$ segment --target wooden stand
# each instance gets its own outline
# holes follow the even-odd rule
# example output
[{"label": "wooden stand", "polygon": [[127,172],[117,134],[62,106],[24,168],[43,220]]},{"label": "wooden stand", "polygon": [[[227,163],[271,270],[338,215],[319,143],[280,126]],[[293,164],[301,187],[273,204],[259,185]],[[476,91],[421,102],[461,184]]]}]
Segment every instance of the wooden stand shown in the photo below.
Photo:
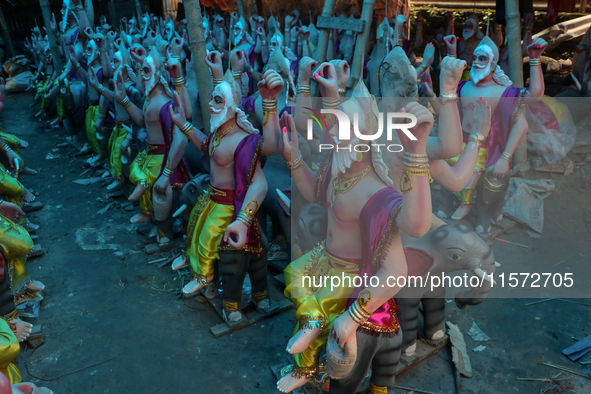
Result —
[{"label": "wooden stand", "polygon": [[[243,318],[236,322],[223,322],[210,328],[210,331],[216,338],[249,326],[272,316],[293,308],[293,303],[282,294],[275,286],[269,285],[268,290],[271,301],[270,307],[264,311],[258,311],[252,303],[242,310]],[[206,298],[208,302],[223,321],[223,306],[222,295],[212,298]],[[272,278],[269,274],[268,279],[270,285],[272,281]]]}]

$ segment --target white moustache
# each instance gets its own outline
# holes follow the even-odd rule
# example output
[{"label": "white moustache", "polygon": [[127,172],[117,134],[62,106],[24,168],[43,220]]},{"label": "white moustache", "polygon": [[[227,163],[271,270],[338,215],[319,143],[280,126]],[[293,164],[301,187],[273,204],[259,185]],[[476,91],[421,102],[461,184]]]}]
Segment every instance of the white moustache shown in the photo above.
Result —
[{"label": "white moustache", "polygon": [[210,107],[212,113],[214,114],[218,114],[222,112],[224,110],[222,109],[217,109],[214,107]]},{"label": "white moustache", "polygon": [[480,69],[484,69],[488,66],[487,65],[473,64],[473,68]]}]

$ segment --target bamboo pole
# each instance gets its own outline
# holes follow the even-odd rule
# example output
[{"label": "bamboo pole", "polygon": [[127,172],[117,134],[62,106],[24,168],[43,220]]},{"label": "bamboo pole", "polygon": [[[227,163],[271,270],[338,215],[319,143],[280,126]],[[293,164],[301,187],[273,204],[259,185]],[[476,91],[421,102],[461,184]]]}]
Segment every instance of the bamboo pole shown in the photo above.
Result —
[{"label": "bamboo pole", "polygon": [[139,25],[141,20],[142,14],[140,0],[135,0],[136,11],[137,15],[137,27],[139,30]]},{"label": "bamboo pole", "polygon": [[[46,29],[50,45],[50,49],[52,54],[54,68],[60,73],[63,68],[63,66],[61,58],[56,39],[51,28]],[[50,27],[51,25],[51,13],[49,0],[40,0],[40,4],[43,16],[45,26]]]},{"label": "bamboo pole", "polygon": [[[242,0],[237,0],[238,7],[239,11],[240,17],[244,17],[245,20],[248,21],[248,19],[246,15],[244,4],[244,1]],[[246,26],[245,27],[246,29]]]},{"label": "bamboo pole", "polygon": [[94,29],[94,25],[95,17],[93,5],[92,0],[85,0],[84,3],[85,9],[90,27]]},{"label": "bamboo pole", "polygon": [[375,3],[375,0],[364,0],[361,16],[361,20],[365,21],[364,31],[357,35],[355,48],[351,71],[351,76],[348,82],[347,91],[347,96],[350,96],[353,89],[362,78],[363,74],[363,68],[365,57],[366,46],[368,43]]},{"label": "bamboo pole", "polygon": [[203,29],[200,0],[184,0],[188,32],[191,50],[192,68],[196,74],[204,130],[206,134],[210,131],[210,118],[209,103],[212,92],[213,82],[208,67],[203,64],[203,60],[207,56],[205,36]]},{"label": "bamboo pole", "polygon": [[[521,41],[520,17],[518,0],[505,0],[506,12],[507,34],[509,66],[509,76],[515,87],[524,88],[523,67]],[[514,153],[515,167],[522,168],[527,165],[527,138],[523,138],[521,142]]]},{"label": "bamboo pole", "polygon": [[5,19],[2,7],[0,5],[0,20],[2,32],[2,35],[6,43],[7,55],[7,59],[15,56],[15,52],[11,38],[9,32],[8,26]]}]

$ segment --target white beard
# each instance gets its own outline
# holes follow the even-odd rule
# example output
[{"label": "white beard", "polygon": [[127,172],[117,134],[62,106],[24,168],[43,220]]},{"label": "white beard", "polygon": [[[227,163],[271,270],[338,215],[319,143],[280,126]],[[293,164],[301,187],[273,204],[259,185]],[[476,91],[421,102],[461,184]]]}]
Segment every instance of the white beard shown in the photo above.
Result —
[{"label": "white beard", "polygon": [[235,47],[239,45],[242,40],[242,39],[244,36],[244,31],[243,31],[237,36],[235,36],[234,41],[234,45]]},{"label": "white beard", "polygon": [[348,169],[350,168],[352,163],[356,161],[357,156],[357,152],[352,148],[360,142],[357,136],[347,146],[351,147],[351,151],[346,149],[339,148],[338,152],[335,145],[335,150],[333,153],[331,174],[332,178],[336,178],[340,174],[344,173]]},{"label": "white beard", "polygon": [[234,117],[235,117],[235,111],[229,111],[227,106],[225,108],[217,113],[213,112],[211,113],[210,122],[210,132],[213,133],[222,125]]},{"label": "white beard", "polygon": [[489,62],[485,68],[483,69],[473,66],[470,71],[470,78],[472,82],[476,85],[490,74],[492,61],[491,63],[489,60]]},{"label": "white beard", "polygon": [[149,81],[148,79],[147,82],[144,78],[145,94],[147,97],[156,85],[157,84],[157,80],[154,76],[154,74],[152,74],[152,76]]},{"label": "white beard", "polygon": [[463,39],[466,40],[470,39],[473,35],[474,37],[475,29],[472,29],[468,31],[463,30]]}]

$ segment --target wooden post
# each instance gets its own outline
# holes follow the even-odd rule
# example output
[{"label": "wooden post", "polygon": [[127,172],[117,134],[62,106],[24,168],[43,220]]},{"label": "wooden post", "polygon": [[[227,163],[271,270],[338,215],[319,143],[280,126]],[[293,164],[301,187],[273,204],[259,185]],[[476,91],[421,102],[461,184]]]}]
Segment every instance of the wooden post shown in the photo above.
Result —
[{"label": "wooden post", "polygon": [[363,4],[361,15],[361,20],[365,20],[365,24],[363,32],[357,34],[355,49],[351,69],[351,75],[347,87],[347,96],[349,96],[354,88],[363,76],[363,68],[365,57],[366,44],[368,43],[375,3],[375,0],[366,0]]},{"label": "wooden post", "polygon": [[580,0],[579,12],[582,13],[586,13],[587,3],[589,1],[585,0]]},{"label": "wooden post", "polygon": [[[61,72],[63,68],[62,62],[56,39],[50,27],[46,30],[49,39],[51,54],[52,52],[53,64],[54,68],[59,72]],[[49,0],[40,0],[40,4],[43,16],[45,26],[49,27],[51,26],[51,13]]]},{"label": "wooden post", "polygon": [[[509,76],[515,87],[524,88],[523,67],[521,41],[520,16],[518,0],[505,0],[506,12],[506,20],[507,40],[509,64]],[[518,168],[523,168],[527,162],[527,138],[524,137],[514,154],[515,163],[514,166]]]},{"label": "wooden post", "polygon": [[9,33],[8,26],[5,19],[3,11],[1,5],[0,8],[0,20],[3,38],[6,43],[7,55],[7,59],[11,58],[15,56],[15,52],[11,38]]},{"label": "wooden post", "polygon": [[[318,63],[321,64],[326,61],[326,55],[327,51],[330,32],[330,29],[321,29],[319,36],[317,51],[316,55]],[[325,0],[322,16],[332,17],[334,13],[335,4],[335,0]]]},{"label": "wooden post", "polygon": [[209,70],[203,59],[207,56],[205,36],[203,29],[200,0],[184,0],[188,32],[192,55],[192,68],[196,74],[197,79],[201,110],[203,121],[204,132],[208,135],[210,128],[210,118],[209,103],[212,92],[213,82]]}]

